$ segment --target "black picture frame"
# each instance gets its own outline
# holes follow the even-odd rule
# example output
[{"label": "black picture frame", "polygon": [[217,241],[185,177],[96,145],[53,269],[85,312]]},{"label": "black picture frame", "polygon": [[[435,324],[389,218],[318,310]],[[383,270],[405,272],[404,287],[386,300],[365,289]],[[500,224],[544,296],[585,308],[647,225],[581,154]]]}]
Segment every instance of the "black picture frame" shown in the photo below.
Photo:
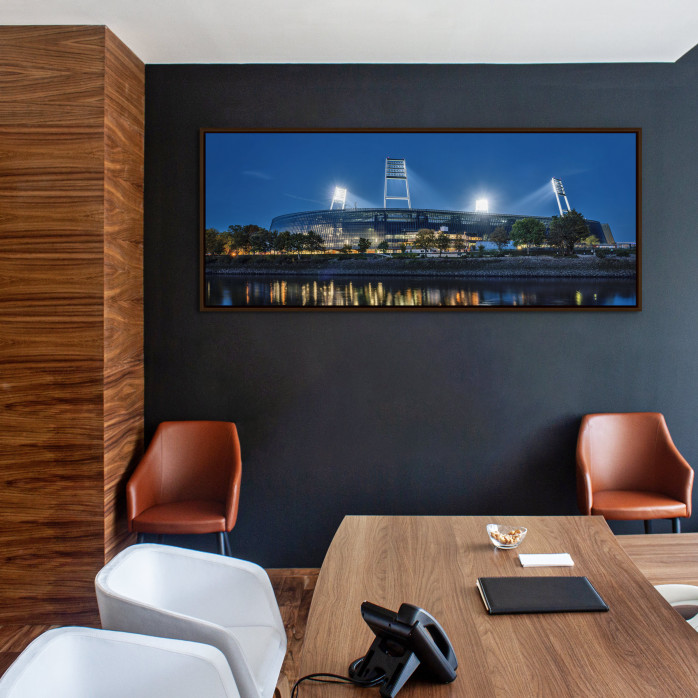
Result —
[{"label": "black picture frame", "polygon": [[[572,128],[566,129],[340,129],[306,130],[200,129],[200,309],[204,311],[341,310],[405,311],[410,310],[641,310],[641,128]],[[478,191],[496,190],[495,200],[510,202],[517,198],[523,210],[505,213],[443,203],[457,200],[459,186],[474,205]],[[517,239],[539,240],[517,249],[497,243],[516,230]],[[569,252],[566,240],[585,235]],[[549,169],[551,178],[545,183],[540,174]],[[435,234],[418,237],[420,230],[431,230]],[[357,246],[371,244],[362,254]],[[577,213],[575,195],[581,204]]]}]

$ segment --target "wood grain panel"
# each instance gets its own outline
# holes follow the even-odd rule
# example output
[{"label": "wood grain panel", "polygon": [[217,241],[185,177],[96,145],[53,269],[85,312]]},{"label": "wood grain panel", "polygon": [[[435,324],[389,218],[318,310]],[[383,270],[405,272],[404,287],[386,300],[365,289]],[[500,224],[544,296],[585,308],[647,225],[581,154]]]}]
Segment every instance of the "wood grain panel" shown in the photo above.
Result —
[{"label": "wood grain panel", "polygon": [[[58,616],[80,615],[87,593],[87,573],[97,569],[103,526],[100,516],[102,445],[102,326],[103,150],[103,38],[98,29],[57,31],[0,27],[0,60],[4,68],[0,85],[0,120],[2,140],[0,168],[2,198],[0,275],[4,295],[0,310],[0,355],[5,389],[0,393],[0,432],[2,439],[0,471],[0,618],[4,621],[56,622]],[[51,253],[49,258],[38,259],[33,255],[40,250]]]},{"label": "wood grain panel", "polygon": [[144,126],[144,65],[107,29],[105,68],[105,147],[104,348],[104,471],[105,561],[110,559],[129,539],[125,516],[125,484],[143,451],[143,203]]},{"label": "wood grain panel", "polygon": [[[103,27],[0,27],[0,324],[0,623],[90,622],[96,613],[92,579],[105,560],[105,531],[118,529],[118,477],[127,471],[142,442],[142,198],[143,66]],[[111,107],[116,91],[132,102],[128,109]]]},{"label": "wood grain panel", "polygon": [[3,26],[0,44],[0,90],[2,105],[0,109],[0,124],[41,126],[56,125],[62,130],[98,123],[103,119],[104,67],[104,29],[99,27]]}]

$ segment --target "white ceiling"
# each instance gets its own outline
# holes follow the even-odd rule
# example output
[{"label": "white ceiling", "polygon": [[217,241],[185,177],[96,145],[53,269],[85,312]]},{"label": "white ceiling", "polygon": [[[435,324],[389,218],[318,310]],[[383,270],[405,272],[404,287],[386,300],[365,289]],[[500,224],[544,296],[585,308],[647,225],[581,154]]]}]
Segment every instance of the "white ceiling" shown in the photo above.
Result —
[{"label": "white ceiling", "polygon": [[674,62],[698,43],[698,0],[247,0],[18,0],[0,0],[0,24],[93,24],[106,25],[146,63],[567,63],[590,62]]}]

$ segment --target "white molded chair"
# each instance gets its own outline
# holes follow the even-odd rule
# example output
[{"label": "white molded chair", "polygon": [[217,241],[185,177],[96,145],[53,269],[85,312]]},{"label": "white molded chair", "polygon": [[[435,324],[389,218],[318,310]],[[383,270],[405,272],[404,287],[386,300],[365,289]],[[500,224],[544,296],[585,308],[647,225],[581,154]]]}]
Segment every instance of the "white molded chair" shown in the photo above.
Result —
[{"label": "white molded chair", "polygon": [[67,627],[47,631],[31,643],[14,662],[0,680],[0,698],[159,698],[240,698],[226,659],[218,649],[197,643],[79,627]]},{"label": "white molded chair", "polygon": [[692,627],[698,631],[698,587],[693,585],[679,584],[664,584],[662,585],[655,585],[655,589],[660,593],[671,606],[676,608]]},{"label": "white molded chair", "polygon": [[269,698],[273,696],[286,651],[286,635],[279,609],[268,575],[261,567],[250,562],[209,553],[155,544],[143,544],[130,547],[120,553],[98,573],[95,582],[102,627],[110,629],[201,642],[215,646],[226,656],[242,698]]}]

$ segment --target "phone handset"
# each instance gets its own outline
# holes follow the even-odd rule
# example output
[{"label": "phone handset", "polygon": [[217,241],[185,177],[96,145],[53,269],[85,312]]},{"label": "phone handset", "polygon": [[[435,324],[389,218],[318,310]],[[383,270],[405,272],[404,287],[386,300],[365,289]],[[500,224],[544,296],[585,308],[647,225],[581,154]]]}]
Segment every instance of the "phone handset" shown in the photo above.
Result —
[{"label": "phone handset", "polygon": [[415,633],[416,646],[420,651],[416,652],[425,666],[433,674],[435,679],[447,683],[455,679],[455,674],[458,664],[451,642],[439,622],[427,611],[411,604],[403,603],[397,614],[397,619],[411,625],[417,622],[426,630],[428,634]]}]

